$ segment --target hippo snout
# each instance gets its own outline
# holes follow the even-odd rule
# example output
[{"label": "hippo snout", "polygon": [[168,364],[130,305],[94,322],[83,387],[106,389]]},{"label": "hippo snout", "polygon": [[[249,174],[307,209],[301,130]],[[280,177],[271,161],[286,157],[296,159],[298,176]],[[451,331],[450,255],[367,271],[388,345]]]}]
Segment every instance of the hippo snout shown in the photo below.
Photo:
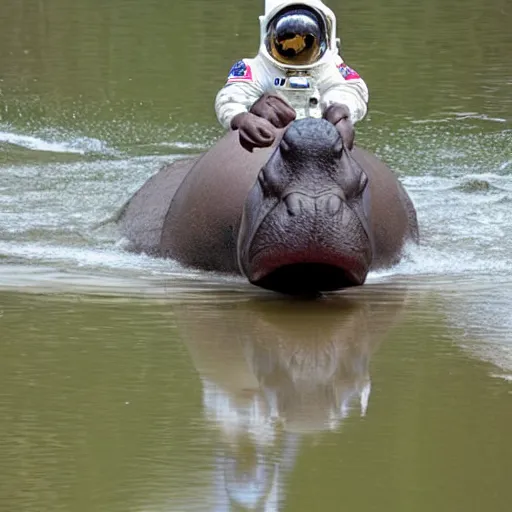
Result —
[{"label": "hippo snout", "polygon": [[280,143],[281,154],[284,158],[289,157],[293,157],[300,154],[302,158],[309,155],[315,157],[323,155],[341,156],[343,149],[343,142],[341,137],[334,125],[325,120],[321,119],[306,118],[293,122],[286,131]]},{"label": "hippo snout", "polygon": [[316,197],[299,192],[292,192],[284,197],[284,201],[287,211],[290,216],[298,216],[302,214],[314,214],[331,217],[337,214],[342,207],[342,199],[339,194],[331,193],[326,193]]}]

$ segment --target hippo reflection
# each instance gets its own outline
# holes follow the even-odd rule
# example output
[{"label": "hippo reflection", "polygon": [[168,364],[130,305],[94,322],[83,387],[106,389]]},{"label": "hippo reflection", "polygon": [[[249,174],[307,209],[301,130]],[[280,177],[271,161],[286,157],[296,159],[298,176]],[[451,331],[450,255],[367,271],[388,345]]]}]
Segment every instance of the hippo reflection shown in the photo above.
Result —
[{"label": "hippo reflection", "polygon": [[283,478],[293,468],[302,441],[319,432],[338,430],[349,415],[366,415],[371,387],[369,369],[371,355],[399,319],[407,293],[401,290],[382,300],[382,296],[363,293],[314,302],[252,301],[246,303],[221,305],[205,304],[173,307],[179,332],[187,346],[202,381],[204,415],[219,430],[221,438],[215,460],[214,481],[221,498],[251,510],[278,510],[277,503],[284,499]]}]

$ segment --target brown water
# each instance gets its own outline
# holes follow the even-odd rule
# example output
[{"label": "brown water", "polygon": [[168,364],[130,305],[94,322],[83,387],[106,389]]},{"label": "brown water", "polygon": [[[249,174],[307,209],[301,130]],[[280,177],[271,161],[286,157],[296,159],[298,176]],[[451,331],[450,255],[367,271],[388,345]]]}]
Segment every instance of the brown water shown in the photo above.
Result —
[{"label": "brown water", "polygon": [[244,510],[233,503],[253,504],[247,510],[397,510],[507,510],[512,498],[510,486],[512,398],[511,382],[491,376],[497,369],[461,348],[464,333],[450,325],[437,300],[401,285],[370,287],[315,303],[295,302],[268,297],[247,299],[243,294],[217,293],[164,301],[74,296],[43,296],[2,293],[2,342],[0,346],[1,510],[52,511]]},{"label": "brown water", "polygon": [[110,220],[129,196],[164,162],[207,147],[220,132],[213,113],[213,99],[233,62],[257,49],[259,2],[240,0],[170,2],[163,0],[2,0],[0,7],[0,512],[233,511],[509,511],[512,505],[512,319],[512,67],[512,4],[507,0],[470,0],[459,2],[387,0],[331,1],[340,21],[344,57],[369,82],[372,113],[358,127],[357,140],[393,164],[417,205],[423,242],[402,264],[389,272],[373,275],[366,286],[314,302],[292,301],[256,290],[243,282],[181,269],[173,263],[124,253]]}]

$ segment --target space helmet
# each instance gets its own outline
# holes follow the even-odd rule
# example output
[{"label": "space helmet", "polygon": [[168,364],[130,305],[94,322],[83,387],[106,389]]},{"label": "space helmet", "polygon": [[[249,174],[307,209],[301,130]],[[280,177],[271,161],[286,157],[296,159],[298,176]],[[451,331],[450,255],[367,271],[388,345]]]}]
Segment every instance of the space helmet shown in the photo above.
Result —
[{"label": "space helmet", "polygon": [[265,0],[265,15],[260,17],[261,36],[260,47],[260,52],[275,65],[282,68],[299,70],[312,68],[319,65],[331,57],[333,53],[338,53],[338,41],[336,37],[336,19],[333,12],[319,0],[307,0],[300,2],[296,0]]}]

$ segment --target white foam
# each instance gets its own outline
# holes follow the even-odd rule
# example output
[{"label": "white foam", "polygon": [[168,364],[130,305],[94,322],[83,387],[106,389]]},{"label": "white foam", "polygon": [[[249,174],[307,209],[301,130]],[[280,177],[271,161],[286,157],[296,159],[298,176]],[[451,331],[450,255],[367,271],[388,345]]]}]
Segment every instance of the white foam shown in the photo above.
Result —
[{"label": "white foam", "polygon": [[204,143],[194,143],[188,142],[172,141],[167,142],[160,142],[152,145],[154,146],[170,148],[171,149],[179,149],[192,150],[203,151],[207,149],[209,145]]},{"label": "white foam", "polygon": [[495,117],[488,116],[488,115],[475,112],[463,112],[459,113],[454,113],[455,119],[460,120],[469,120],[467,119],[476,120],[480,120],[501,123],[506,123],[507,119],[503,118]]},{"label": "white foam", "polygon": [[411,124],[421,125],[424,124],[430,124],[449,123],[454,121],[452,120],[476,120],[493,122],[498,123],[506,123],[508,119],[497,117],[492,117],[485,114],[480,114],[476,112],[463,112],[457,113],[449,114],[448,113],[447,117],[433,118],[421,119],[411,119]]},{"label": "white foam", "polygon": [[510,167],[512,168],[512,160],[511,160],[504,162],[499,168],[499,170],[500,172],[505,170]]},{"label": "white foam", "polygon": [[144,271],[151,273],[156,271],[163,274],[168,274],[178,271],[183,274],[181,267],[172,260],[158,259],[143,255],[126,252],[121,249],[88,248],[51,245],[41,243],[0,242],[0,255],[36,261],[70,263],[80,268],[99,268],[135,270]]},{"label": "white foam", "polygon": [[46,290],[64,292],[68,291],[98,294],[140,294],[158,296],[195,297],[196,293],[228,291],[232,294],[242,292],[244,299],[262,292],[255,287],[251,287],[243,278],[184,268],[174,260],[150,257],[144,254],[137,254],[126,252],[116,247],[74,247],[36,243],[0,242],[0,259],[4,258],[3,264],[0,268],[0,289]]},{"label": "white foam", "polygon": [[503,379],[504,380],[512,383],[512,374],[491,374],[491,377]]},{"label": "white foam", "polygon": [[0,131],[0,143],[7,143],[35,151],[59,153],[69,153],[81,155],[92,153],[112,154],[113,150],[109,149],[106,143],[98,139],[86,137],[79,137],[68,140],[61,141],[53,140],[32,135],[28,135],[7,131]]},{"label": "white foam", "polygon": [[456,251],[444,251],[428,246],[408,246],[405,257],[403,261],[390,269],[374,272],[370,275],[374,277],[384,277],[396,275],[420,276],[425,275],[459,275],[468,273],[472,274],[479,273],[497,272],[508,274],[510,271],[510,265],[507,261],[498,259],[490,260],[487,258],[480,258],[472,252]]}]

